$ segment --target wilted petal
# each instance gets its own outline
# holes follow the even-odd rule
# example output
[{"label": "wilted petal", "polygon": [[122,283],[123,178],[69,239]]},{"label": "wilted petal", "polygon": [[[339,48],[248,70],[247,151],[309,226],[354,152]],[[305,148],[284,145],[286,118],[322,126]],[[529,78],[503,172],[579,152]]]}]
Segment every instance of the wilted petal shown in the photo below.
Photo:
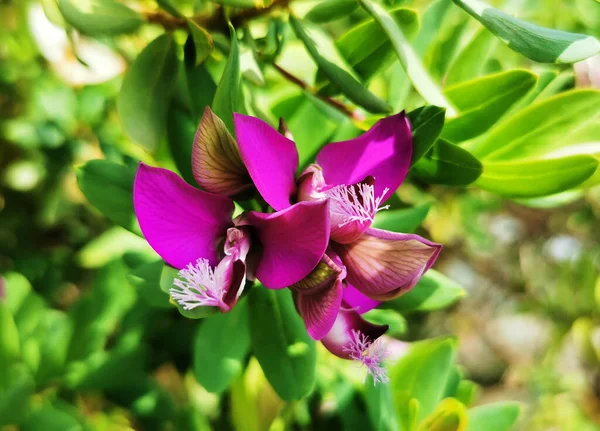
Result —
[{"label": "wilted petal", "polygon": [[355,242],[346,245],[332,243],[332,247],[338,254],[347,268],[347,280],[362,293],[376,300],[388,300],[396,297],[412,288],[423,274],[433,265],[441,250],[442,246],[427,240],[417,235],[396,233],[370,228]]},{"label": "wilted petal", "polygon": [[237,144],[227,129],[222,120],[213,113],[210,107],[206,107],[196,134],[192,151],[192,170],[197,183],[207,191],[228,196],[234,196],[252,187],[252,180],[241,158]]},{"label": "wilted petal", "polygon": [[298,166],[298,153],[294,142],[286,138],[260,119],[239,114],[234,114],[234,120],[237,139],[242,159],[256,187],[265,201],[276,210],[281,210],[290,206],[292,197],[295,193],[295,173]]},{"label": "wilted petal", "polygon": [[309,274],[319,263],[327,247],[329,239],[329,229],[328,204],[326,200],[311,202],[302,202],[294,205],[282,211],[270,214],[251,212],[247,215],[246,222],[255,228],[262,249],[255,275],[267,288],[276,289],[288,287],[298,282]]},{"label": "wilted petal", "polygon": [[372,343],[387,331],[389,325],[376,325],[369,322],[362,318],[359,313],[351,309],[342,309],[339,313],[331,330],[321,341],[324,346],[332,353],[337,356],[344,359],[354,359],[349,350],[355,340],[356,333],[362,334],[366,339]]},{"label": "wilted petal", "polygon": [[370,298],[363,294],[350,284],[348,284],[344,289],[343,299],[345,303],[356,311],[360,314],[363,314],[377,307],[381,302]]},{"label": "wilted petal", "polygon": [[[316,161],[323,169],[325,181],[330,185],[349,185],[359,183],[369,176],[375,177],[375,196],[384,196],[384,201],[397,189],[404,179],[409,169],[412,153],[412,136],[409,124],[404,112],[379,120],[369,131],[354,139],[346,141],[328,144],[317,155]],[[384,193],[385,188],[389,190]]]},{"label": "wilted petal", "polygon": [[198,190],[188,184],[171,171],[140,164],[135,180],[133,193],[135,212],[144,236],[152,248],[170,265],[180,269],[200,258],[206,258],[212,266],[218,262],[218,244],[232,223],[231,218],[234,207],[233,202],[228,198]]},{"label": "wilted petal", "polygon": [[307,293],[301,291],[297,291],[296,300],[296,306],[305,323],[309,335],[315,340],[319,340],[326,336],[331,329],[338,315],[342,301],[343,290],[342,279],[336,278],[331,285],[327,286],[316,291]]}]

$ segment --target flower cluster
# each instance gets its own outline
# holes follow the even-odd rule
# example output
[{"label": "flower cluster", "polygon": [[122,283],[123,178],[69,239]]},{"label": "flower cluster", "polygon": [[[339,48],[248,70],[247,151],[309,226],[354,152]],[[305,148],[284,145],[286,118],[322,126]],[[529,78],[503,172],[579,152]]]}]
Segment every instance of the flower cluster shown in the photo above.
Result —
[{"label": "flower cluster", "polygon": [[[398,188],[408,172],[412,153],[411,127],[403,113],[381,119],[369,131],[354,139],[324,145],[312,164],[297,175],[299,164],[296,146],[287,133],[280,133],[259,119],[234,113],[235,140],[221,120],[207,107],[197,132],[192,153],[192,166],[195,179],[202,190],[188,184],[171,171],[140,164],[134,186],[134,206],[140,226],[148,242],[166,262],[181,270],[170,295],[184,308],[215,307],[225,313],[232,308],[242,293],[247,280],[258,280],[268,289],[290,288],[309,335],[337,356],[358,361],[366,367],[376,382],[388,379],[382,364],[386,350],[378,338],[386,332],[388,326],[369,323],[361,315],[387,300],[395,298],[411,289],[436,260],[442,247],[417,235],[388,232],[371,227],[377,212],[389,207],[382,205]],[[234,200],[247,200],[258,194],[266,212],[246,211],[233,218]]]}]

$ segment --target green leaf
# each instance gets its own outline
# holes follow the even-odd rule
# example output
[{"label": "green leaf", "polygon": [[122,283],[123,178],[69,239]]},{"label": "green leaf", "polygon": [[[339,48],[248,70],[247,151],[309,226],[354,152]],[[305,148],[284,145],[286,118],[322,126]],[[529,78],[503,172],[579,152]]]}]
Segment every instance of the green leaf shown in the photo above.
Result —
[{"label": "green leaf", "polygon": [[29,371],[25,365],[19,363],[11,365],[5,368],[5,364],[2,364],[2,379],[0,379],[0,425],[18,424],[22,422],[25,417],[30,406],[30,398],[34,393],[35,387],[35,383]]},{"label": "green leaf", "polygon": [[466,431],[479,431],[484,429],[487,431],[508,431],[512,430],[518,418],[520,409],[519,404],[512,402],[499,402],[497,403],[484,405],[473,408],[468,411],[468,425]]},{"label": "green leaf", "polygon": [[486,29],[481,29],[465,47],[461,50],[452,63],[446,75],[445,81],[445,85],[449,86],[475,78],[483,74],[488,60],[493,52],[498,42],[491,32]]},{"label": "green leaf", "polygon": [[[215,314],[220,311],[217,307],[201,306],[186,311],[180,304],[171,298],[170,303],[176,306],[181,315],[190,319],[201,319]],[[177,269],[164,263],[160,277],[160,289],[164,292],[170,295],[170,290],[174,285],[174,279],[178,277],[178,271]]]},{"label": "green leaf", "polygon": [[239,47],[235,30],[230,24],[230,32],[231,46],[228,59],[220,81],[217,87],[212,106],[213,111],[227,126],[232,135],[235,136],[235,132],[233,122],[233,112],[239,112],[242,105],[242,96]]},{"label": "green leaf", "polygon": [[380,211],[375,218],[373,225],[373,227],[394,232],[407,233],[412,233],[420,226],[425,219],[431,206],[429,205],[423,205],[421,206],[404,209]]},{"label": "green leaf", "polygon": [[508,45],[508,47],[532,60],[543,63],[574,63],[588,58],[600,52],[600,41],[591,36],[560,31],[541,27],[513,17],[492,7],[480,0],[453,0],[453,2],[470,14],[502,41]]},{"label": "green leaf", "polygon": [[212,77],[206,68],[204,64],[196,66],[196,51],[190,38],[188,38],[184,47],[185,71],[187,86],[187,90],[189,94],[191,109],[193,115],[193,119],[196,124],[199,122],[206,107],[209,106],[214,99],[217,87]]},{"label": "green leaf", "polygon": [[86,34],[93,36],[100,36],[115,35],[132,32],[139,28],[144,21],[141,15],[119,2],[111,0],[58,0],[58,6],[65,20],[76,29]]},{"label": "green leaf", "polygon": [[141,234],[133,206],[133,184],[135,177],[136,169],[128,167],[106,160],[93,160],[77,169],[77,179],[78,185],[88,202],[100,211],[110,220],[136,234]]},{"label": "green leaf", "polygon": [[172,308],[173,306],[170,302],[170,296],[162,290],[160,285],[163,271],[165,264],[161,259],[156,261],[147,263],[137,266],[128,279],[138,288],[138,295],[151,306],[159,308]]},{"label": "green leaf", "polygon": [[538,76],[525,70],[512,70],[475,79],[446,89],[444,93],[458,109],[460,113],[457,117],[446,122],[442,133],[442,137],[453,142],[460,142],[477,136],[483,133],[493,126],[515,103],[526,95],[535,85]]},{"label": "green leaf", "polygon": [[389,13],[384,8],[370,0],[358,0],[361,5],[381,26],[391,42],[396,54],[414,87],[425,100],[429,104],[435,105],[443,107],[447,110],[449,116],[454,116],[455,110],[441,92],[437,85],[429,75],[423,66],[419,58],[406,38],[401,29]]},{"label": "green leaf", "polygon": [[192,170],[191,154],[195,135],[197,127],[197,121],[194,121],[192,114],[177,103],[172,102],[169,110],[167,122],[167,140],[172,158],[177,168],[181,175],[189,184],[196,185]]},{"label": "green leaf", "polygon": [[117,103],[118,112],[126,132],[139,144],[151,151],[156,150],[165,134],[168,107],[176,84],[179,62],[176,51],[176,44],[170,35],[164,34],[153,41],[141,52],[125,76]]},{"label": "green leaf", "polygon": [[[335,41],[335,45],[348,64],[366,81],[379,71],[383,70],[396,59],[391,43],[378,23],[373,19],[369,19],[352,28]],[[419,19],[416,11],[403,7],[391,9],[389,12],[395,21],[409,39],[416,34],[419,28]],[[355,0],[353,4],[358,5]]]},{"label": "green leaf", "polygon": [[426,105],[408,113],[407,115],[411,125],[413,142],[413,150],[411,164],[412,166],[425,155],[431,148],[439,136],[444,126],[445,114],[445,109],[434,105]]},{"label": "green leaf", "polygon": [[28,279],[20,273],[12,272],[3,274],[6,292],[4,300],[9,311],[13,316],[17,314],[32,289],[31,285]]},{"label": "green leaf", "polygon": [[482,173],[483,168],[480,161],[474,156],[466,150],[451,143],[443,139],[438,139],[432,149],[415,165],[412,170],[422,181],[432,184],[441,184],[457,186],[467,185],[475,181]]},{"label": "green leaf", "polygon": [[423,57],[425,54],[428,48],[437,36],[439,36],[440,24],[446,20],[446,16],[451,9],[452,3],[447,0],[434,0],[427,8],[423,14],[421,20],[421,27],[414,41],[414,47],[419,56]]},{"label": "green leaf", "polygon": [[418,429],[420,431],[463,431],[468,424],[467,413],[464,405],[458,401],[452,398],[447,398],[442,401],[433,413],[430,414],[420,425]]},{"label": "green leaf", "polygon": [[214,49],[214,45],[210,34],[196,23],[190,19],[187,19],[186,21],[190,30],[194,44],[195,50],[195,66],[202,64],[210,55],[213,49]]},{"label": "green leaf", "polygon": [[326,0],[321,2],[314,7],[306,14],[304,18],[315,23],[324,23],[348,16],[358,8],[358,5],[355,0]]},{"label": "green leaf", "polygon": [[369,322],[380,325],[388,325],[389,327],[387,335],[393,337],[399,337],[405,334],[407,330],[407,321],[403,316],[393,309],[383,309],[377,308],[369,311],[362,316]]},{"label": "green leaf", "polygon": [[364,397],[368,415],[372,425],[372,430],[377,431],[399,431],[398,420],[394,408],[390,384],[386,383],[372,384],[366,381]]},{"label": "green leaf", "polygon": [[34,335],[38,342],[40,358],[40,363],[35,376],[37,385],[45,385],[53,379],[61,377],[64,371],[70,342],[73,331],[72,322],[65,313],[57,310],[49,309],[44,312]]},{"label": "green leaf", "polygon": [[[28,416],[26,420],[22,425],[20,429],[23,431],[83,431],[84,427],[76,416],[76,412],[71,413],[69,410],[75,411],[75,407],[69,408],[59,408],[48,403],[42,406],[35,408]],[[66,407],[72,407],[68,405]]]},{"label": "green leaf", "polygon": [[565,191],[581,184],[595,173],[599,163],[599,159],[585,155],[575,155],[554,159],[548,159],[505,162],[484,162],[484,168],[483,173],[476,183],[481,188],[507,197],[522,198],[547,196]]},{"label": "green leaf", "polygon": [[227,389],[235,378],[240,375],[244,367],[244,361],[250,349],[250,334],[248,328],[248,300],[241,300],[227,313],[222,313],[206,319],[199,328],[195,338],[194,347],[194,372],[199,383],[209,392],[220,393]]},{"label": "green leaf", "polygon": [[413,344],[409,352],[396,363],[390,370],[392,393],[398,416],[403,429],[408,430],[415,429],[410,425],[421,422],[428,415],[432,413],[444,394],[444,389],[452,371],[456,349],[456,341],[449,339],[443,340],[430,340]]},{"label": "green leaf", "polygon": [[215,3],[220,4],[224,6],[230,6],[236,8],[245,8],[262,9],[270,5],[273,2],[270,0],[214,0]]},{"label": "green leaf", "polygon": [[253,352],[260,364],[267,378],[279,396],[286,401],[298,400],[310,393],[315,383],[316,351],[315,341],[308,334],[301,318],[295,309],[290,290],[271,290],[259,285],[254,287],[249,294],[250,318],[250,330]]},{"label": "green leaf", "polygon": [[394,300],[385,304],[401,313],[414,312],[424,312],[437,310],[449,307],[466,295],[465,290],[458,284],[437,271],[430,269],[424,275],[413,289]]},{"label": "green leaf", "polygon": [[570,145],[592,142],[598,139],[591,139],[585,132],[586,127],[592,127],[597,124],[600,113],[600,91],[594,90],[573,90],[538,102],[507,118],[498,123],[481,141],[470,146],[473,153],[482,160],[505,161],[528,159],[543,155],[560,148],[564,148]]},{"label": "green leaf", "polygon": [[21,354],[19,333],[13,317],[11,314],[7,305],[4,301],[0,300],[0,378],[1,376],[0,382],[9,377],[5,374],[11,366],[19,360]]},{"label": "green leaf", "polygon": [[304,44],[309,54],[327,77],[333,84],[337,85],[340,89],[350,100],[371,112],[378,113],[388,113],[391,109],[389,105],[374,95],[352,76],[351,74],[323,56],[322,52],[327,51],[326,47],[317,46],[314,35],[310,35],[299,19],[290,14],[290,23],[296,35]]}]

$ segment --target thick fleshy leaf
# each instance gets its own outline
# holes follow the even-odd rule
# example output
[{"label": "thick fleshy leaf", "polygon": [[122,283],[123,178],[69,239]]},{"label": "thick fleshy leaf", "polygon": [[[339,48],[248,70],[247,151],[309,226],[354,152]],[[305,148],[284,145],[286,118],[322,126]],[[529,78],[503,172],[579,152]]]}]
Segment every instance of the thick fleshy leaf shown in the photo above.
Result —
[{"label": "thick fleshy leaf", "polygon": [[372,342],[374,341],[386,332],[389,326],[385,325],[375,325],[363,319],[357,311],[350,309],[342,309],[339,313],[331,330],[321,341],[324,346],[333,354],[344,359],[351,359],[349,352],[345,351],[353,339],[352,331],[357,331],[363,334]]},{"label": "thick fleshy leaf", "polygon": [[251,187],[252,181],[244,164],[241,159],[240,153],[237,144],[229,132],[224,122],[213,113],[207,105],[195,136],[192,154],[192,167],[195,179],[199,185],[209,192],[229,196],[233,196]]},{"label": "thick fleshy leaf", "polygon": [[174,173],[167,170],[140,164],[134,185],[134,207],[142,231],[146,239],[158,254],[169,264],[180,269],[199,258],[205,258],[214,266],[217,262],[217,248],[219,239],[226,235],[227,228],[232,225],[231,218],[234,207],[233,202],[227,198],[198,190],[186,183]]},{"label": "thick fleshy leaf", "polygon": [[441,245],[431,242],[417,235],[396,233],[370,228],[355,243],[343,245],[334,243],[333,248],[338,254],[347,268],[347,280],[362,293],[374,299],[381,300],[387,300],[392,299],[411,289],[422,275],[432,266],[441,250]]},{"label": "thick fleshy leaf", "polygon": [[331,286],[327,286],[315,292],[305,293],[298,293],[296,299],[296,305],[303,319],[309,334],[314,340],[319,340],[326,336],[332,327],[340,310],[343,292],[342,280],[337,278]]},{"label": "thick fleshy leaf", "polygon": [[291,205],[291,198],[295,191],[295,173],[298,166],[298,153],[294,143],[283,136],[265,122],[257,118],[234,113],[235,130],[242,159],[255,185],[262,196],[274,209],[279,210],[285,209]]},{"label": "thick fleshy leaf", "polygon": [[347,285],[343,293],[343,298],[344,302],[348,304],[352,308],[360,314],[365,313],[377,307],[380,303],[380,301],[370,298],[365,295],[358,290],[352,285]]},{"label": "thick fleshy leaf", "polygon": [[412,140],[410,128],[406,116],[403,112],[378,121],[369,131],[354,139],[328,144],[318,154],[316,160],[323,170],[325,182],[330,185],[349,185],[359,183],[369,176],[373,176],[375,180],[375,197],[382,196],[385,188],[389,189],[385,196],[384,200],[396,191],[404,179],[410,166],[412,151]]},{"label": "thick fleshy leaf", "polygon": [[247,217],[247,222],[257,230],[257,235],[262,247],[262,254],[256,269],[256,277],[267,287],[273,289],[279,289],[291,286],[307,276],[318,264],[323,256],[328,244],[330,226],[328,212],[328,200],[310,202],[300,202],[282,211],[270,214],[250,212]]}]

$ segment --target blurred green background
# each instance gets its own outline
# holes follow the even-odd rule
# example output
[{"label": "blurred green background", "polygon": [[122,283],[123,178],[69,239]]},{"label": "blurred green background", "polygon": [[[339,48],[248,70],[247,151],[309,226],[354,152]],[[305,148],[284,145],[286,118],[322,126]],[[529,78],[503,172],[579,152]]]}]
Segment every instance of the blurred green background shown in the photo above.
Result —
[{"label": "blurred green background", "polygon": [[[6,299],[0,321],[0,345],[8,362],[11,350],[22,359],[16,363],[0,363],[0,425],[18,422],[22,430],[129,429],[373,429],[369,387],[365,390],[356,367],[319,350],[316,389],[308,399],[291,403],[281,401],[268,384],[255,358],[231,363],[233,385],[219,395],[209,393],[195,378],[193,351],[198,348],[198,321],[185,319],[155,291],[131,278],[132,262],[149,249],[144,240],[110,222],[85,199],[76,182],[76,168],[89,160],[103,158],[129,166],[152,158],[126,136],[115,108],[123,72],[142,48],[163,30],[150,24],[134,34],[93,40],[60,29],[61,21],[50,1],[39,3],[23,0],[0,0],[0,274],[0,291]],[[600,187],[570,192],[555,199],[511,201],[476,188],[443,187],[412,181],[398,191],[403,202],[429,210],[420,232],[446,247],[435,269],[465,288],[467,295],[450,307],[396,314],[396,337],[407,342],[440,336],[456,336],[456,359],[462,376],[477,385],[469,386],[474,404],[508,400],[523,403],[518,429],[530,431],[562,430],[585,431],[600,428]],[[507,7],[524,11],[520,16],[541,25],[600,36],[600,6],[593,0],[515,0]],[[442,78],[463,36],[478,30],[480,25],[456,7],[440,25],[437,41],[423,57],[434,76]],[[558,91],[576,86],[572,66],[550,67],[537,65],[503,47],[497,47],[486,64],[489,71],[521,67],[540,73],[551,69],[562,74]],[[256,109],[268,109],[295,89],[273,71],[265,72],[266,85],[255,91]],[[336,126],[306,104],[290,123],[298,131],[329,130],[322,142],[335,136]],[[302,76],[312,76],[315,65],[297,56],[298,47],[284,53],[281,62]],[[402,86],[384,77],[370,86],[381,95],[396,91]],[[334,36],[362,17],[351,16],[327,25]],[[223,67],[223,55],[215,51],[209,61],[216,76]],[[166,146],[153,157],[167,167],[174,166]],[[408,95],[395,101],[398,107],[413,108],[419,104]],[[423,11],[427,1],[397,1]],[[194,7],[193,0],[172,2],[187,10]],[[155,2],[135,2],[153,12]],[[301,5],[308,10],[315,2]]]}]

